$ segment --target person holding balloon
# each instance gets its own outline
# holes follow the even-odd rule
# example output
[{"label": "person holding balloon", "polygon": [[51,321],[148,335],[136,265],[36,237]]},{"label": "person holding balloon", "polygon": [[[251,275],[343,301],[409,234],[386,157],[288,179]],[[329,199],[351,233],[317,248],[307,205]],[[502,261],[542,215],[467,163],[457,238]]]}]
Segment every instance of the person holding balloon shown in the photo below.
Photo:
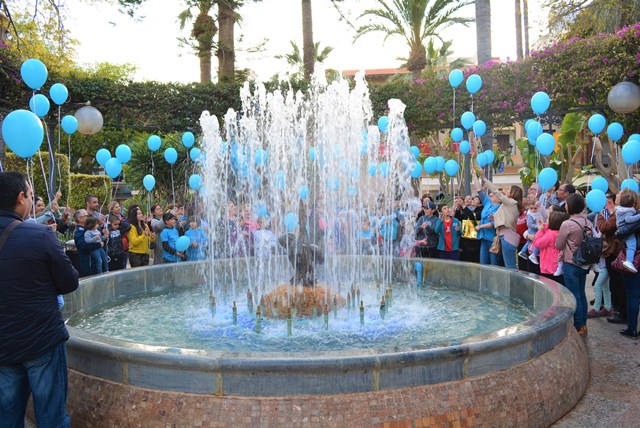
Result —
[{"label": "person holding balloon", "polygon": [[511,186],[509,193],[502,193],[492,182],[487,179],[482,170],[482,179],[488,190],[497,197],[501,204],[494,215],[494,225],[496,232],[500,237],[500,241],[504,265],[508,269],[517,269],[516,251],[519,245],[520,237],[516,230],[516,224],[520,215],[523,210],[523,191],[521,187],[515,185]]},{"label": "person holding balloon", "polygon": [[145,221],[145,216],[141,209],[137,206],[131,206],[128,212],[128,221],[131,227],[127,235],[129,243],[129,262],[131,267],[149,266],[149,254],[150,244],[155,242],[156,236],[149,228]]},{"label": "person holding balloon", "polygon": [[[626,192],[620,196],[620,205],[616,207],[616,224],[618,228],[626,224],[637,223],[640,219],[640,213],[637,213],[636,208],[638,202],[635,192]],[[637,273],[637,269],[634,267],[633,262],[637,245],[636,242],[636,235],[633,232],[624,238],[626,246],[626,260],[621,264],[625,269],[633,273]]]},{"label": "person holding balloon", "polygon": [[179,261],[179,259],[186,260],[186,254],[183,252],[177,251],[176,247],[176,243],[180,236],[176,226],[177,220],[175,215],[171,211],[163,214],[162,219],[165,225],[165,227],[160,234],[160,238],[162,245],[162,255],[163,263],[174,263]]}]

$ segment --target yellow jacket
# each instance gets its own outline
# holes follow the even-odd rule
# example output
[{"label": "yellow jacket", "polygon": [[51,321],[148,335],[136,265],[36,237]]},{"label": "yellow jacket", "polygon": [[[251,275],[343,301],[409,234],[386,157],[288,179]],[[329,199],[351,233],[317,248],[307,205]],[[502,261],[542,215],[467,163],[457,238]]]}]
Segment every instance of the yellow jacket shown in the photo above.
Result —
[{"label": "yellow jacket", "polygon": [[[150,237],[144,234],[144,229],[142,234],[139,235],[136,227],[133,224],[127,235],[129,242],[129,251],[133,253],[140,254],[147,254],[149,250],[149,241],[154,242],[156,237]],[[144,223],[144,228],[149,231],[149,227]]]}]

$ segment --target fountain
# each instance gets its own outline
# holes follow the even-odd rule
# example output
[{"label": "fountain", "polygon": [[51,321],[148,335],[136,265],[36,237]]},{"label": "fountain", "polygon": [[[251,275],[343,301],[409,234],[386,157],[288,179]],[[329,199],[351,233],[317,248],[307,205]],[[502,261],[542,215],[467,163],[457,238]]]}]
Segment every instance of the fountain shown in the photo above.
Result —
[{"label": "fountain", "polygon": [[[412,229],[412,213],[417,210],[410,174],[415,164],[403,118],[404,106],[398,99],[389,101],[388,121],[371,127],[372,113],[364,77],[359,74],[352,88],[347,81],[315,82],[307,98],[299,93],[267,93],[262,86],[242,88],[243,114],[229,110],[221,132],[217,119],[206,112],[201,117],[204,156],[199,165],[205,184],[200,190],[212,256],[207,260],[136,269],[85,279],[63,309],[71,334],[68,348],[70,372],[69,407],[73,420],[84,426],[120,425],[239,426],[294,424],[323,426],[370,425],[394,422],[427,426],[457,422],[461,425],[549,425],[571,409],[584,393],[589,375],[586,348],[572,327],[573,296],[555,282],[498,268],[439,260],[411,258],[403,246],[403,229]],[[237,203],[254,210],[263,225],[270,224],[278,243],[265,253],[234,225]],[[367,224],[379,226],[381,242],[370,242]]]}]

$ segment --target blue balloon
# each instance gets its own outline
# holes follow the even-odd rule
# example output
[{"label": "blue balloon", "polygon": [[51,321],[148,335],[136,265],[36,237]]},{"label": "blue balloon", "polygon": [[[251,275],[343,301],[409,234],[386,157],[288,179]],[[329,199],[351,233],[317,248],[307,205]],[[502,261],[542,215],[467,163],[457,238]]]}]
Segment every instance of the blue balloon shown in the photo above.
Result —
[{"label": "blue balloon", "polygon": [[143,184],[146,190],[149,192],[154,188],[155,184],[155,179],[152,175],[148,174],[143,179]]},{"label": "blue balloon", "polygon": [[426,158],[423,165],[426,174],[432,174],[436,171],[437,167],[437,161],[435,157],[431,157]]},{"label": "blue balloon", "polygon": [[388,163],[386,162],[381,162],[378,166],[378,171],[379,175],[385,178],[389,176],[390,174],[390,168]]},{"label": "blue balloon", "polygon": [[27,59],[21,66],[21,76],[23,80],[31,89],[36,90],[40,89],[46,81],[48,76],[48,72],[46,66],[40,61],[36,59]]},{"label": "blue balloon", "polygon": [[485,134],[486,130],[486,124],[484,121],[480,120],[476,120],[473,124],[473,129],[474,133],[477,137],[481,137]]},{"label": "blue balloon", "polygon": [[462,140],[463,136],[463,130],[460,128],[453,128],[451,132],[451,137],[454,142],[459,142]]},{"label": "blue balloon", "polygon": [[620,123],[616,122],[612,122],[607,128],[607,134],[610,139],[615,142],[616,141],[620,140],[620,139],[623,135],[624,131],[623,127]]},{"label": "blue balloon", "polygon": [[491,164],[493,163],[495,159],[495,155],[493,151],[489,149],[483,152],[487,160],[487,165]]},{"label": "blue balloon", "polygon": [[469,141],[465,140],[464,140],[460,143],[459,150],[461,153],[466,155],[467,154],[470,152],[470,145]]},{"label": "blue balloon", "polygon": [[416,179],[420,177],[422,174],[423,168],[421,163],[417,161],[415,162],[410,174],[412,178]]},{"label": "blue balloon", "polygon": [[50,97],[54,102],[55,104],[60,105],[64,104],[68,98],[68,91],[65,85],[60,83],[56,83],[51,86],[49,93]]},{"label": "blue balloon", "polygon": [[257,149],[254,155],[254,160],[256,165],[259,166],[266,166],[266,165],[268,161],[268,154],[266,150],[262,149]]},{"label": "blue balloon", "polygon": [[74,115],[67,115],[62,118],[61,123],[62,128],[64,132],[70,135],[71,135],[77,131],[78,127],[78,122]]},{"label": "blue balloon", "polygon": [[637,193],[639,190],[638,182],[631,178],[629,178],[624,180],[621,184],[621,190],[625,189],[629,188],[628,189],[632,190]]},{"label": "blue balloon", "polygon": [[309,157],[311,161],[316,161],[317,159],[317,148],[315,147],[311,147],[309,150]]},{"label": "blue balloon", "polygon": [[630,140],[622,147],[621,154],[623,160],[626,164],[631,165],[637,163],[640,159],[640,140]]},{"label": "blue balloon", "polygon": [[553,187],[556,183],[558,179],[558,175],[556,170],[552,168],[548,167],[539,172],[538,179],[538,183],[541,189],[545,191]]},{"label": "blue balloon", "polygon": [[628,141],[636,140],[640,141],[640,134],[631,134],[633,135],[629,136]]},{"label": "blue balloon", "polygon": [[410,150],[416,160],[420,155],[420,149],[416,146],[412,146],[411,145]]},{"label": "blue balloon", "polygon": [[99,149],[96,153],[96,161],[97,161],[99,165],[104,167],[106,163],[110,158],[111,160],[111,154],[108,149],[103,148]]},{"label": "blue balloon", "polygon": [[44,129],[41,121],[35,114],[30,111],[21,109],[10,112],[4,119],[2,123],[2,136],[7,146],[18,156],[22,158],[28,158],[33,156],[38,150],[44,138]]},{"label": "blue balloon", "polygon": [[29,102],[29,106],[31,111],[35,113],[39,117],[43,117],[47,115],[49,111],[50,107],[50,103],[48,99],[45,95],[41,94],[37,94],[32,96]]},{"label": "blue balloon", "polygon": [[606,203],[606,197],[605,193],[601,190],[597,189],[593,189],[587,193],[586,198],[586,203],[589,209],[593,212],[600,212],[605,207]]},{"label": "blue balloon", "polygon": [[256,212],[258,217],[266,217],[269,215],[266,206],[265,207],[264,203],[259,203]]},{"label": "blue balloon", "polygon": [[350,185],[347,187],[347,191],[348,195],[353,197],[354,196],[357,194],[357,189],[354,185]]},{"label": "blue balloon", "polygon": [[591,132],[596,135],[600,134],[604,129],[606,125],[606,120],[604,116],[600,114],[594,114],[589,118],[588,123],[588,127]]},{"label": "blue balloon", "polygon": [[182,252],[186,251],[189,247],[191,243],[191,241],[189,237],[185,235],[181,236],[176,240],[175,245],[175,250],[178,252]]},{"label": "blue balloon", "polygon": [[607,180],[603,177],[602,176],[598,176],[596,177],[595,177],[591,184],[591,188],[594,189],[601,190],[601,191],[606,193],[608,189],[609,185]]},{"label": "blue balloon", "polygon": [[116,156],[117,159],[123,164],[127,163],[131,158],[131,152],[130,148],[126,145],[122,144],[117,147],[115,152]]},{"label": "blue balloon", "polygon": [[198,190],[202,187],[203,181],[202,177],[198,174],[192,174],[189,179],[188,181],[190,188],[197,191]]},{"label": "blue balloon", "polygon": [[178,155],[177,150],[171,147],[166,149],[164,153],[164,157],[167,162],[172,165],[177,161]]},{"label": "blue balloon", "polygon": [[286,172],[282,170],[278,170],[275,174],[275,185],[278,190],[282,191],[285,189],[286,183]]},{"label": "blue balloon", "polygon": [[337,177],[333,176],[328,179],[327,180],[326,184],[328,188],[335,192],[339,190],[340,184],[340,179]]},{"label": "blue balloon", "polygon": [[548,95],[544,92],[537,92],[532,96],[531,101],[531,105],[532,109],[536,114],[540,115],[546,112],[550,105],[550,99]]},{"label": "blue balloon", "polygon": [[466,87],[469,93],[473,95],[474,94],[479,90],[481,89],[482,85],[482,80],[480,76],[476,74],[471,74],[467,79],[466,83]]},{"label": "blue balloon", "polygon": [[119,176],[122,171],[122,163],[116,158],[110,158],[105,162],[104,166],[106,174],[111,178],[115,179]]},{"label": "blue balloon", "polygon": [[446,162],[443,156],[438,156],[435,158],[437,163],[436,170],[438,172],[444,171],[443,170]]},{"label": "blue balloon", "polygon": [[476,161],[479,167],[484,168],[487,164],[488,163],[486,157],[486,156],[483,151],[482,153],[479,153],[476,158]]},{"label": "blue balloon", "polygon": [[476,119],[474,114],[471,112],[467,111],[462,114],[461,119],[461,123],[463,127],[467,130],[471,129]]},{"label": "blue balloon", "polygon": [[303,185],[303,186],[300,187],[299,194],[299,198],[302,200],[307,200],[309,196],[309,189],[308,187]]},{"label": "blue balloon", "polygon": [[290,212],[285,215],[284,220],[284,224],[286,229],[289,233],[294,231],[298,226],[298,215],[292,212]]},{"label": "blue balloon", "polygon": [[452,159],[446,161],[444,168],[446,174],[452,177],[456,175],[459,169],[459,167],[458,162]]},{"label": "blue balloon", "polygon": [[449,82],[452,88],[456,88],[461,84],[464,79],[464,76],[462,71],[458,69],[457,69],[450,71],[449,78]]},{"label": "blue balloon", "polygon": [[547,133],[543,133],[536,139],[536,147],[541,155],[546,156],[550,154],[554,151],[556,144],[555,138],[551,134]]},{"label": "blue balloon", "polygon": [[389,123],[389,118],[386,116],[381,116],[378,120],[377,124],[380,131],[380,132],[384,133],[387,132],[388,127]]},{"label": "blue balloon", "polygon": [[195,162],[196,161],[200,158],[201,154],[201,150],[198,148],[192,148],[189,153],[191,160]]},{"label": "blue balloon", "polygon": [[370,164],[367,170],[369,175],[371,176],[375,176],[377,172],[377,165],[375,164]]},{"label": "blue balloon", "polygon": [[157,151],[160,148],[161,144],[161,139],[158,135],[153,135],[148,138],[148,145],[149,149],[153,152]]},{"label": "blue balloon", "polygon": [[525,131],[527,130],[529,125],[534,122],[536,122],[536,120],[534,119],[528,119],[525,123],[524,127]]},{"label": "blue balloon", "polygon": [[526,129],[528,139],[535,141],[532,145],[536,145],[535,143],[538,137],[543,133],[543,129],[541,124],[535,121],[531,122],[530,122]]},{"label": "blue balloon", "polygon": [[183,145],[187,148],[190,148],[195,142],[195,138],[193,133],[188,131],[183,133],[182,137],[182,141]]}]

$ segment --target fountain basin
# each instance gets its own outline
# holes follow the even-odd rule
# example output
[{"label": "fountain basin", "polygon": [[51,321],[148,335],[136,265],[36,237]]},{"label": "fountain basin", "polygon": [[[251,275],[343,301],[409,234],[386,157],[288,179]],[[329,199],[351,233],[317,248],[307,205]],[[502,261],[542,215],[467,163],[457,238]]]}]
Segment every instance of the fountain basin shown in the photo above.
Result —
[{"label": "fountain basin", "polygon": [[[158,426],[174,423],[178,426],[191,426],[197,420],[203,426],[296,423],[325,426],[350,424],[365,425],[395,421],[416,422],[426,425],[452,421],[474,425],[513,425],[546,426],[558,419],[572,408],[584,393],[588,379],[588,361],[585,347],[572,325],[572,315],[575,304],[572,294],[553,281],[504,269],[438,260],[396,259],[394,269],[401,275],[412,275],[410,267],[417,261],[423,263],[423,279],[431,286],[456,286],[471,291],[499,296],[516,301],[534,311],[536,315],[524,322],[483,335],[460,338],[428,348],[397,352],[366,350],[302,353],[212,352],[138,344],[94,335],[70,326],[71,338],[68,345],[70,375],[69,410],[74,422],[83,426],[124,425]],[[122,271],[83,280],[80,289],[66,299],[65,317],[106,306],[114,302],[156,293],[160,294],[174,288],[196,286],[200,281],[198,262]],[[221,270],[227,260],[216,260],[208,267]]]}]

